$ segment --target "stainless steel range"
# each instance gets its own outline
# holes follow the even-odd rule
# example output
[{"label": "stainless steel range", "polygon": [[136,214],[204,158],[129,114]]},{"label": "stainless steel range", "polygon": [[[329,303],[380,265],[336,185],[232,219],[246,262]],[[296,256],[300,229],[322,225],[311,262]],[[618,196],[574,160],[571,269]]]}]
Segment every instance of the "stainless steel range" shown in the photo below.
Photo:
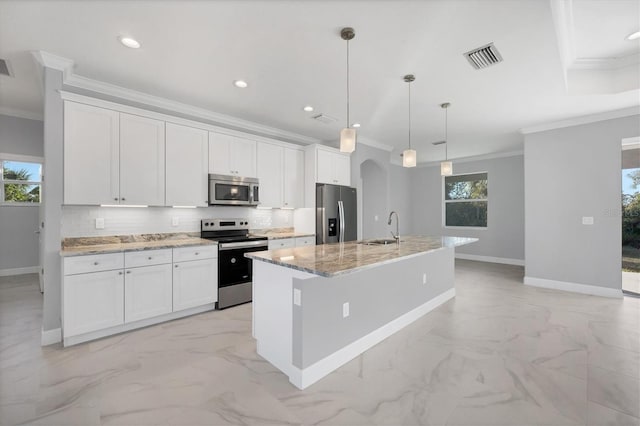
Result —
[{"label": "stainless steel range", "polygon": [[266,237],[253,237],[249,235],[249,224],[247,219],[206,219],[201,221],[201,238],[218,241],[218,301],[216,305],[217,310],[252,301],[252,261],[244,257],[245,252],[268,250],[268,241]]}]

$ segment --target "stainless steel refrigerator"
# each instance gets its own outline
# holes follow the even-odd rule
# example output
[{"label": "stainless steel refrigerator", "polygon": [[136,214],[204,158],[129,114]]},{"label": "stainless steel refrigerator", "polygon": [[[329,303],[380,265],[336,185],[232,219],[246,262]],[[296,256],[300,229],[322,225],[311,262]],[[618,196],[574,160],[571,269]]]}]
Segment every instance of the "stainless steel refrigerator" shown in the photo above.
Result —
[{"label": "stainless steel refrigerator", "polygon": [[326,184],[316,184],[316,244],[324,244],[356,240],[357,238],[357,206],[356,189],[351,187]]}]

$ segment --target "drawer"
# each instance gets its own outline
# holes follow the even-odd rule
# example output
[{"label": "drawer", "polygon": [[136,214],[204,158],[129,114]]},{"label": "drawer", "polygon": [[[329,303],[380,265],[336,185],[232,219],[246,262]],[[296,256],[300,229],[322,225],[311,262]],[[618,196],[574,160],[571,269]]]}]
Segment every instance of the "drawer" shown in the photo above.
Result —
[{"label": "drawer", "polygon": [[125,268],[124,267],[124,253],[113,253],[111,254],[106,254],[66,257],[63,259],[64,275],[70,275],[93,272],[105,271]]},{"label": "drawer", "polygon": [[173,262],[189,261],[196,260],[212,258],[218,258],[218,249],[217,245],[209,245],[207,246],[198,246],[178,248],[173,248]]},{"label": "drawer", "polygon": [[279,239],[269,240],[268,245],[268,249],[271,250],[286,248],[291,248],[295,247],[295,238],[287,238],[283,239]]},{"label": "drawer", "polygon": [[168,249],[135,251],[131,252],[125,252],[124,258],[125,266],[126,268],[147,266],[171,263],[172,261],[172,249]]},{"label": "drawer", "polygon": [[308,236],[306,237],[298,237],[295,239],[295,243],[296,247],[306,246],[311,245],[315,245],[315,236]]}]

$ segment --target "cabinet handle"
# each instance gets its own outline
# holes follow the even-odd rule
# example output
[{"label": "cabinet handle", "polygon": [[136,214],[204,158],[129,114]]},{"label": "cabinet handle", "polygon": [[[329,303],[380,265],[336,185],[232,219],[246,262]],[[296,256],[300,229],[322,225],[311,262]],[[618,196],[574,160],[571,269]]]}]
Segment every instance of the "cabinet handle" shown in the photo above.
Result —
[{"label": "cabinet handle", "polygon": [[199,256],[199,252],[195,252],[196,257],[198,254]]},{"label": "cabinet handle", "polygon": [[99,263],[100,262],[95,261],[93,264],[97,266]]},{"label": "cabinet handle", "polygon": [[126,274],[130,274],[131,272],[132,271],[128,270],[127,269]]},{"label": "cabinet handle", "polygon": [[175,264],[177,265],[174,265],[175,268],[178,268],[179,265]]},{"label": "cabinet handle", "polygon": [[125,201],[125,198],[123,197],[120,199],[123,201]]},{"label": "cabinet handle", "polygon": [[123,275],[123,272],[121,271],[117,273],[119,274],[117,275]]},{"label": "cabinet handle", "polygon": [[152,260],[152,257],[150,256],[149,255],[148,260]]},{"label": "cabinet handle", "polygon": [[116,197],[115,196],[114,201],[118,201],[118,198]]}]

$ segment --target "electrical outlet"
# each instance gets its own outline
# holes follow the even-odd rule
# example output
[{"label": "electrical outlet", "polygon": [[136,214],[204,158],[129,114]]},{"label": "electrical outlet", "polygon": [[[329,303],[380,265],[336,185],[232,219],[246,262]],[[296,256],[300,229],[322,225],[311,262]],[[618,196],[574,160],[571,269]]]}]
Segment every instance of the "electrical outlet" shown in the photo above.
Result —
[{"label": "electrical outlet", "polygon": [[299,289],[293,289],[293,301],[294,305],[301,306],[301,290]]},{"label": "electrical outlet", "polygon": [[582,217],[582,224],[585,225],[593,225],[594,223],[594,217]]},{"label": "electrical outlet", "polygon": [[343,318],[345,318],[349,316],[350,314],[350,307],[349,302],[345,302],[344,304],[343,302]]},{"label": "electrical outlet", "polygon": [[423,273],[423,277],[422,280],[423,284],[426,284],[427,282],[427,277],[426,273]]},{"label": "electrical outlet", "polygon": [[172,226],[176,227],[177,225],[178,227],[180,222],[179,217],[172,217]]},{"label": "electrical outlet", "polygon": [[95,221],[95,229],[104,229],[105,227],[105,222],[104,218],[96,218]]}]

